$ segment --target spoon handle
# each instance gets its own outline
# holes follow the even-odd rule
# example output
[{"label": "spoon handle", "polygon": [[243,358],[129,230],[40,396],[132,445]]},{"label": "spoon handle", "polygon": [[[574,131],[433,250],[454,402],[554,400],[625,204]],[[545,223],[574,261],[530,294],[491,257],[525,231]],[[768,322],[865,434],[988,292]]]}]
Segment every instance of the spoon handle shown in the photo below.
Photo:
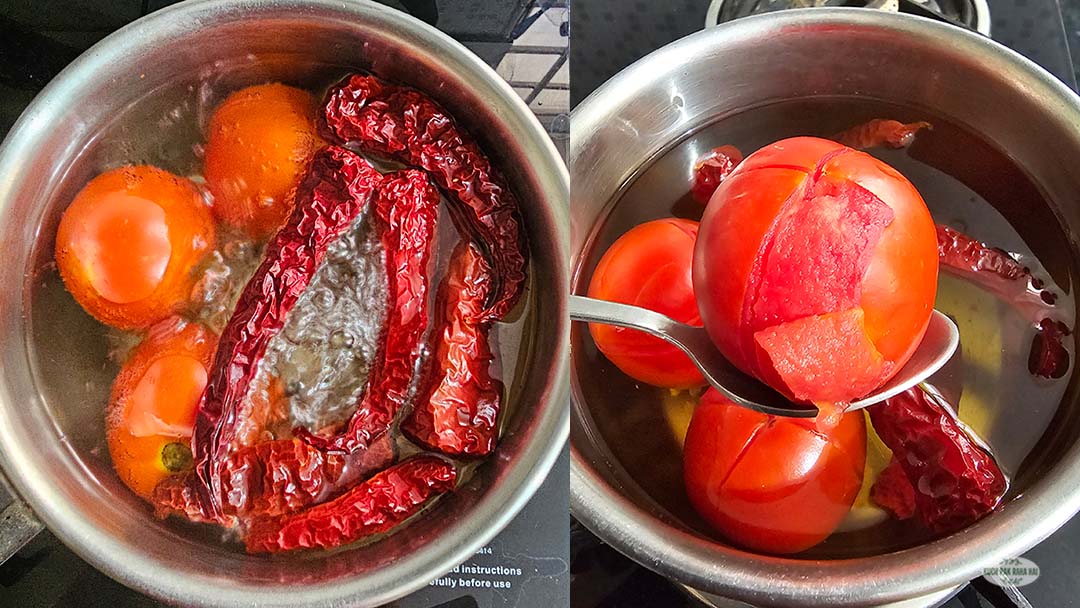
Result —
[{"label": "spoon handle", "polygon": [[620,326],[639,330],[665,340],[682,350],[699,369],[707,382],[735,403],[754,410],[773,415],[804,417],[813,416],[817,409],[793,405],[774,390],[738,370],[715,348],[704,329],[679,322],[662,314],[633,306],[574,295],[569,295],[570,316],[574,320]]},{"label": "spoon handle", "polygon": [[575,295],[570,295],[569,306],[571,320],[613,325],[640,330],[673,343],[678,346],[683,346],[671,337],[671,330],[682,324],[662,314],[638,307]]}]

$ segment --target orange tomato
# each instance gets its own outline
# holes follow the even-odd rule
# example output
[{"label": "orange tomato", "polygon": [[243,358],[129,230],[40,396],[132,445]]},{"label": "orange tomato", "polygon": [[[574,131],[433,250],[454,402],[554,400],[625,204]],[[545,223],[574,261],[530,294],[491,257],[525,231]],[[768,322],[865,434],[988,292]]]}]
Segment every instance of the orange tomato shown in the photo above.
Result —
[{"label": "orange tomato", "polygon": [[709,389],[702,398],[692,417],[684,445],[684,481],[691,504],[708,523],[730,540],[748,549],[783,554],[803,551],[826,539],[845,518],[861,488],[866,454],[867,435],[864,414],[860,411],[844,414],[832,428],[818,429],[815,420],[773,417],[737,406],[723,397],[714,389]]},{"label": "orange tomato", "polygon": [[187,299],[198,277],[192,270],[214,246],[215,232],[210,211],[197,187],[188,180],[151,166],[124,166],[99,175],[82,189],[62,216],[57,235],[55,255],[60,273],[68,290],[87,312],[103,323],[122,329],[143,328],[168,316]]},{"label": "orange tomato", "polygon": [[[692,325],[702,326],[691,280],[692,261],[698,224],[690,220],[667,218],[638,225],[617,239],[604,254],[593,273],[588,292],[589,297],[643,307]],[[682,389],[704,384],[704,378],[687,356],[676,347],[660,339],[636,330],[590,323],[590,332],[600,351],[622,371],[636,380],[656,386]]]},{"label": "orange tomato", "polygon": [[247,87],[230,95],[216,109],[210,121],[204,171],[208,186],[214,197],[213,211],[221,220],[254,238],[267,238],[283,223],[292,209],[298,181],[315,151],[321,144],[315,126],[316,101],[310,93],[278,83]]},{"label": "orange tomato", "polygon": [[107,413],[107,441],[114,468],[123,482],[140,496],[149,499],[155,486],[165,477],[190,467],[192,458],[190,442],[198,404],[206,384],[217,338],[211,331],[196,323],[186,323],[175,316],[152,327],[147,336],[135,349],[114,381]]}]

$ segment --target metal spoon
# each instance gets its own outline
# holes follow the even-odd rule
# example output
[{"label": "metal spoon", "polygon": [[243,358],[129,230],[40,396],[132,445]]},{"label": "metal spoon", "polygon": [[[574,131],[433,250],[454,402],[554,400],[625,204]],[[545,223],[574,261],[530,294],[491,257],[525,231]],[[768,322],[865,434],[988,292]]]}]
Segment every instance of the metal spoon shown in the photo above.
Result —
[{"label": "metal spoon", "polygon": [[[643,308],[579,296],[571,295],[569,305],[571,320],[613,325],[636,329],[666,340],[686,353],[711,385],[735,403],[767,414],[795,417],[814,417],[817,413],[816,407],[793,403],[777,391],[739,370],[722,355],[703,328],[680,323],[664,315]],[[914,354],[902,369],[874,393],[850,404],[849,410],[860,409],[894,396],[923,381],[943,366],[953,355],[959,344],[959,332],[957,326],[945,315],[935,310],[924,338]]]}]

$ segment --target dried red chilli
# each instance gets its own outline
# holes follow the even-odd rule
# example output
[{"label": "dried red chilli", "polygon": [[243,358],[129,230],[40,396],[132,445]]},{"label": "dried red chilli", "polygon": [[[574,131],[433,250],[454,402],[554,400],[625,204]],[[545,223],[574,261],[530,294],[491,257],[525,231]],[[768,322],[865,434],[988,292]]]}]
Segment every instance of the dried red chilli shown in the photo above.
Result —
[{"label": "dried red chilli", "polygon": [[228,472],[222,466],[234,435],[238,408],[248,389],[271,338],[281,330],[287,315],[297,301],[325,256],[328,246],[348,229],[382,182],[382,176],[364,159],[342,147],[330,146],[316,153],[296,195],[296,207],[286,223],[270,242],[264,260],[243,290],[234,313],[222,333],[207,386],[199,405],[193,439],[193,448],[201,507],[205,515],[214,518],[221,516],[222,474]]},{"label": "dried red chilli", "polygon": [[907,520],[914,516],[916,511],[915,491],[902,466],[895,456],[881,472],[871,488],[870,498],[873,503],[889,512],[892,517],[899,520]]},{"label": "dried red chilli", "polygon": [[910,146],[914,141],[917,133],[923,129],[932,130],[932,124],[922,121],[905,124],[895,120],[883,119],[873,119],[867,122],[848,129],[829,138],[837,142],[852,148],[863,150],[880,146],[885,146],[893,148],[902,148]]},{"label": "dried red chilli", "polygon": [[946,269],[956,272],[986,273],[1010,281],[1022,280],[1029,281],[1031,277],[1028,269],[1002,250],[991,247],[950,227],[938,224],[937,229],[939,259]]},{"label": "dried red chilli", "polygon": [[934,533],[945,534],[958,530],[976,521],[994,509],[1004,496],[1008,486],[1006,478],[991,455],[972,439],[947,405],[936,396],[916,387],[880,403],[869,407],[868,411],[875,430],[885,445],[892,450],[895,461],[900,464],[914,492],[916,511],[925,525]]},{"label": "dried red chilli", "polygon": [[325,135],[334,142],[354,142],[367,151],[424,169],[459,204],[451,206],[458,224],[485,250],[495,270],[495,287],[486,306],[485,320],[499,320],[514,306],[524,287],[527,247],[517,202],[502,178],[476,144],[437,103],[419,91],[386,83],[372,76],[356,74],[348,77],[331,89],[324,105]]},{"label": "dried red chilli", "polygon": [[1062,378],[1068,370],[1071,356],[1064,344],[1064,338],[1072,332],[1061,320],[1051,317],[1057,294],[1044,288],[1042,282],[1031,274],[1030,270],[1006,252],[989,246],[948,226],[937,225],[939,260],[944,271],[968,280],[995,295],[1010,305],[1035,327],[1036,332],[1029,354],[1029,373],[1046,378]]},{"label": "dried red chilli", "polygon": [[702,204],[707,204],[712,195],[722,182],[743,159],[742,153],[735,147],[731,145],[724,145],[715,148],[698,160],[694,166],[694,182],[691,189],[691,194],[696,201]]},{"label": "dried red chilli", "polygon": [[300,512],[276,518],[265,518],[254,521],[245,535],[244,540],[247,550],[253,553],[279,552],[301,548],[331,548],[354,542],[362,538],[388,531],[420,511],[430,499],[452,489],[456,481],[456,470],[452,464],[436,456],[422,455],[401,462],[375,475],[331,501],[314,506]]},{"label": "dried red chilli", "polygon": [[497,419],[503,385],[489,374],[492,357],[487,338],[489,324],[483,321],[483,308],[492,287],[491,267],[477,248],[467,241],[462,241],[454,250],[448,271],[439,291],[437,309],[440,319],[434,343],[431,372],[425,380],[428,387],[400,428],[414,441],[430,449],[457,456],[480,456],[488,454],[494,449],[497,436]]},{"label": "dried red chilli", "polygon": [[210,520],[202,511],[198,498],[198,480],[192,472],[172,476],[162,481],[155,489],[152,501],[159,517],[177,514],[194,521],[212,521],[232,526],[236,519],[282,515],[326,499],[394,461],[397,455],[393,438],[388,434],[375,441],[368,449],[347,455],[326,454],[296,439],[273,440],[242,448],[230,454],[221,468],[224,473],[217,500],[220,507],[220,516]]},{"label": "dried red chilli", "polygon": [[[880,146],[895,148],[906,147],[913,143],[916,135],[921,129],[932,130],[932,125],[927,122],[902,123],[898,121],[886,119],[874,119],[836,134],[829,138],[849,147],[862,150]],[[697,160],[694,166],[694,182],[691,189],[693,199],[703,204],[707,203],[717,188],[743,159],[743,154],[733,145],[724,145],[715,148]]]},{"label": "dried red chilli", "polygon": [[423,171],[407,170],[385,176],[373,204],[381,233],[388,277],[388,305],[382,344],[377,355],[369,365],[367,385],[358,408],[343,432],[327,437],[299,428],[293,430],[296,435],[319,449],[347,453],[366,448],[373,439],[386,432],[409,397],[410,386],[421,355],[420,348],[428,322],[429,261],[434,242],[438,214],[439,194]]},{"label": "dried red chilli", "polygon": [[1029,355],[1028,366],[1031,374],[1051,379],[1058,379],[1064,377],[1069,368],[1070,355],[1064,344],[1065,337],[1071,334],[1070,329],[1062,322],[1044,318],[1037,326]]}]

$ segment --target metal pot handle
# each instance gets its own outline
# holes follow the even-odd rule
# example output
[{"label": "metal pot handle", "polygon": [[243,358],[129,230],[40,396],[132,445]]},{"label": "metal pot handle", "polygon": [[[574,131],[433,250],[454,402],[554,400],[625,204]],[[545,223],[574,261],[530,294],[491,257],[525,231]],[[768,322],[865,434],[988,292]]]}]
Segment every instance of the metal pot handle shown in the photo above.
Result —
[{"label": "metal pot handle", "polygon": [[44,529],[44,526],[29,507],[19,498],[0,469],[0,565],[5,562],[40,532]]}]

